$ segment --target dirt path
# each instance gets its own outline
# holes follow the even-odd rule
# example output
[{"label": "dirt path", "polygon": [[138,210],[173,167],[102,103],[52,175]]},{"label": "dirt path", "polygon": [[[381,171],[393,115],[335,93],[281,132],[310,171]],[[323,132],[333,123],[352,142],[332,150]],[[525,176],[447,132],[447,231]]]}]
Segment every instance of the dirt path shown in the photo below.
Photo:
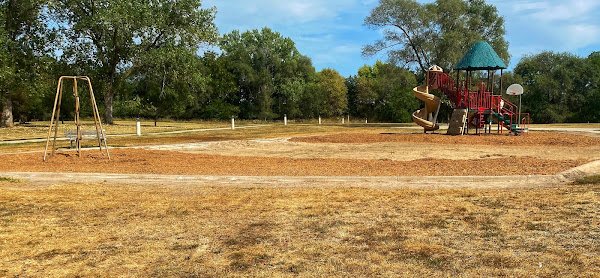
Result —
[{"label": "dirt path", "polygon": [[2,176],[39,185],[80,184],[96,184],[100,183],[115,184],[164,185],[226,186],[254,187],[258,186],[275,187],[366,187],[389,188],[503,188],[549,186],[563,183],[565,179],[557,175],[547,176],[543,175],[525,176],[481,177],[472,176],[462,177],[295,177],[275,176],[271,177],[233,176],[207,176],[128,174],[80,173],[3,173]]},{"label": "dirt path", "polygon": [[1,177],[8,177],[36,185],[85,184],[99,183],[116,184],[157,185],[170,185],[219,186],[255,187],[259,186],[274,187],[366,187],[391,188],[511,188],[515,188],[565,185],[581,177],[600,174],[600,160],[599,160],[553,175],[506,176],[500,177],[481,176],[427,177],[392,177],[386,176],[370,177],[348,176],[317,177],[311,176],[273,176],[269,177],[261,176],[209,176],[187,175],[126,174],[86,173],[41,173],[13,172],[3,173]]}]

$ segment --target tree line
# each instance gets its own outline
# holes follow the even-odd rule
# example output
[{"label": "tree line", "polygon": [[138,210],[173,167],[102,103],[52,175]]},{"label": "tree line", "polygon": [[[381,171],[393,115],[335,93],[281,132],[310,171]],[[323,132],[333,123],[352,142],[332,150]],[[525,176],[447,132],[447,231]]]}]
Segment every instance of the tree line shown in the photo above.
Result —
[{"label": "tree line", "polygon": [[[504,24],[494,7],[481,0],[440,0],[424,5],[411,0],[382,0],[365,21],[366,26],[384,30],[384,38],[364,48],[365,56],[387,50],[389,61],[362,66],[355,75],[344,77],[333,69],[316,70],[310,58],[300,52],[293,41],[268,28],[218,35],[214,21],[216,9],[203,7],[200,0],[130,0],[0,0],[0,104],[2,108],[1,126],[11,126],[14,121],[47,120],[53,103],[57,79],[62,75],[86,75],[91,77],[104,120],[111,124],[115,117],[132,117],[186,119],[223,119],[234,116],[239,118],[269,120],[284,117],[303,119],[349,115],[374,121],[410,122],[412,113],[421,105],[412,94],[412,88],[423,82],[423,70],[435,63],[450,69],[472,42],[483,39],[490,41],[503,58],[508,61],[508,44],[504,38]],[[599,121],[600,52],[584,58],[564,53],[545,52],[524,58],[506,78],[505,83],[518,82],[525,86],[524,109],[532,114],[534,122]],[[73,101],[65,98],[62,118],[71,118]]]}]

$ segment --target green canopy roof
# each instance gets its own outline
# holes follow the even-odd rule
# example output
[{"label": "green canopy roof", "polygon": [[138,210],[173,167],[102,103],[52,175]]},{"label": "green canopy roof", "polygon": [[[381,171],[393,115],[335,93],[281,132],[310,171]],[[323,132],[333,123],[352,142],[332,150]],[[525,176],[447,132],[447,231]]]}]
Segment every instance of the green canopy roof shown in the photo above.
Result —
[{"label": "green canopy roof", "polygon": [[456,66],[455,69],[458,70],[490,70],[507,69],[506,65],[502,59],[498,55],[494,50],[491,45],[484,41],[481,41],[474,44],[471,48]]}]

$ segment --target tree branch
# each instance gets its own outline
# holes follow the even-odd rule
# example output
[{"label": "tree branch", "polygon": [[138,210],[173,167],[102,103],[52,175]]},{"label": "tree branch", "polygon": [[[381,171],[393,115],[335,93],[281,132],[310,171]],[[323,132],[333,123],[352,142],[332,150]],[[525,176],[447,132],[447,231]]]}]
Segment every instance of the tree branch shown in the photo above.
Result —
[{"label": "tree branch", "polygon": [[404,34],[407,39],[410,46],[415,54],[418,63],[423,72],[427,71],[423,64],[423,62],[416,45],[414,43],[412,38],[407,31],[407,30],[400,25],[396,24],[393,24],[393,25],[401,30]]}]

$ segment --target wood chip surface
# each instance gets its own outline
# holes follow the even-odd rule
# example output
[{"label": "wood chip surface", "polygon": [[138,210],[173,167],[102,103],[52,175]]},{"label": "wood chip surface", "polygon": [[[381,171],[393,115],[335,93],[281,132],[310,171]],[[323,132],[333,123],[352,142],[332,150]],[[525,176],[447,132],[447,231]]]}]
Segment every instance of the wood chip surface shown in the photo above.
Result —
[{"label": "wood chip surface", "polygon": [[593,136],[552,132],[532,132],[521,136],[511,136],[504,134],[469,135],[463,136],[453,136],[442,134],[417,134],[395,133],[340,133],[327,135],[306,137],[296,137],[291,139],[292,142],[321,143],[348,143],[357,144],[387,142],[407,142],[437,144],[457,144],[480,145],[488,145],[531,146],[555,146],[575,147],[600,146],[600,136]]},{"label": "wood chip surface", "polygon": [[509,157],[463,160],[433,159],[422,159],[411,161],[396,161],[384,159],[373,160],[355,159],[317,158],[304,159],[300,158],[254,157],[225,156],[217,155],[183,153],[174,151],[153,151],[134,149],[118,149],[111,152],[112,160],[108,160],[100,155],[99,150],[86,150],[80,159],[72,152],[55,155],[47,162],[43,162],[40,153],[30,153],[0,156],[0,171],[7,172],[66,172],[111,173],[165,174],[188,175],[254,176],[481,176],[499,176],[545,174],[555,174],[586,163],[586,160],[549,160],[532,157]]}]

